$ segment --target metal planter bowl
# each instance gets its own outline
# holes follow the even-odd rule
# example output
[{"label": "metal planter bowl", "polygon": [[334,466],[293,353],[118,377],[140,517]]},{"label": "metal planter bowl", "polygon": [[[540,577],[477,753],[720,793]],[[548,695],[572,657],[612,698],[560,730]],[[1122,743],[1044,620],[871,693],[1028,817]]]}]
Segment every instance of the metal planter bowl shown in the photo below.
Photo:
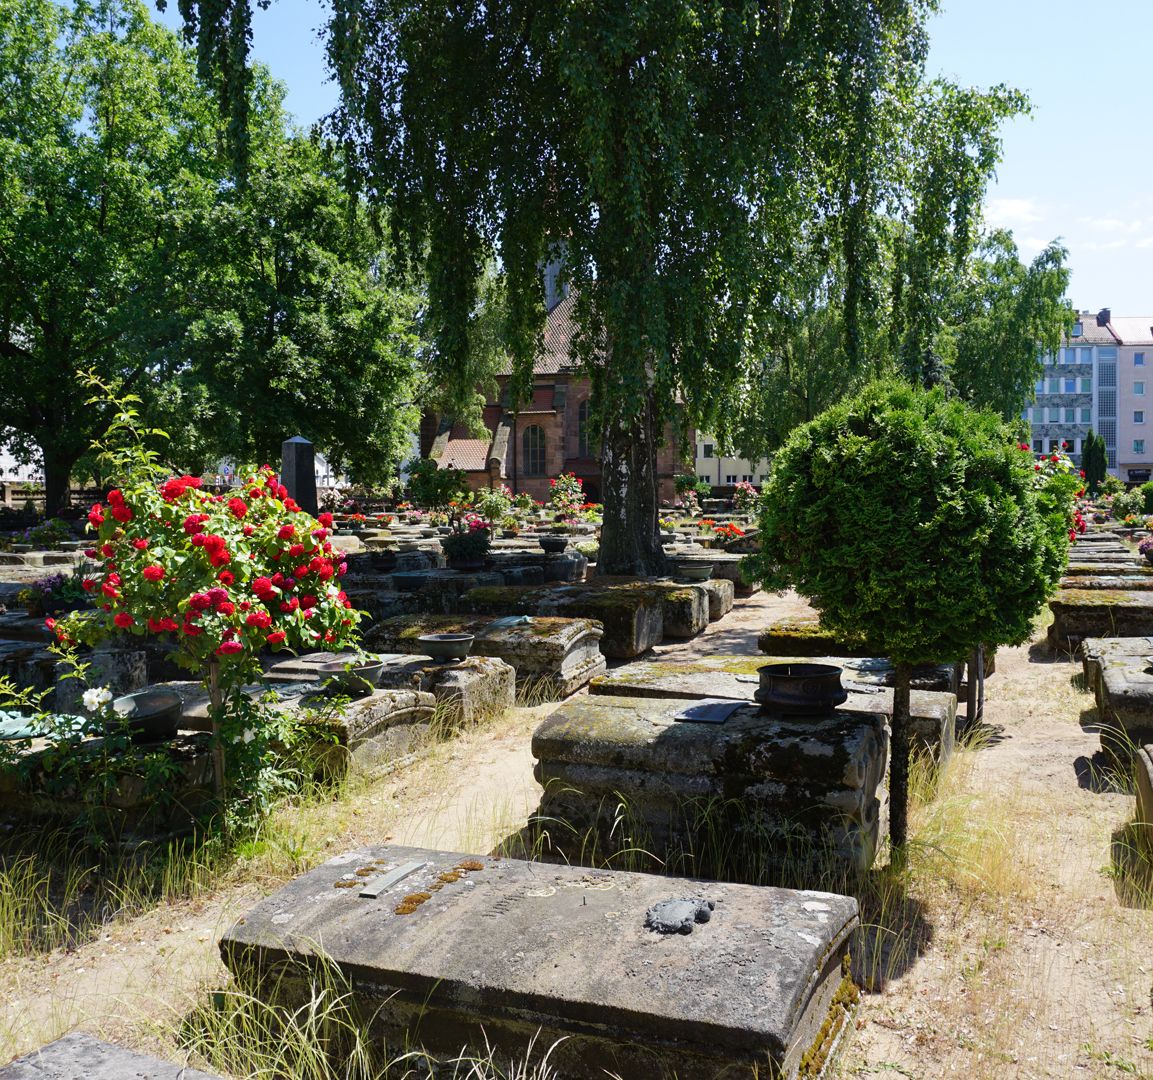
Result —
[{"label": "metal planter bowl", "polygon": [[674,564],[677,576],[685,581],[696,582],[708,581],[712,576],[714,568],[713,561],[698,559],[676,560]]},{"label": "metal planter bowl", "polygon": [[817,716],[828,715],[847,699],[848,693],[840,684],[841,670],[840,666],[811,663],[780,663],[759,667],[760,687],[754,696],[765,711],[787,716]]},{"label": "metal planter bowl", "polygon": [[416,641],[424,654],[441,661],[462,660],[468,657],[474,640],[474,635],[465,633],[440,633],[417,636]]},{"label": "metal planter bowl", "polygon": [[127,722],[130,734],[134,742],[149,743],[167,740],[176,737],[183,710],[183,701],[179,693],[173,690],[158,688],[149,688],[115,698],[111,706],[113,711]]}]

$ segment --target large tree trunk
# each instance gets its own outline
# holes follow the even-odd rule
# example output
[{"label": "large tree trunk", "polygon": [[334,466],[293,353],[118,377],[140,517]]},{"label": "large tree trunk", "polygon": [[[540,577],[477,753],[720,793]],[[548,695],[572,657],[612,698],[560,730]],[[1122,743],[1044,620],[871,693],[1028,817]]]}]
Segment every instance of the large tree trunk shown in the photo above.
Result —
[{"label": "large tree trunk", "polygon": [[910,733],[910,690],[913,666],[907,663],[896,663],[895,668],[895,679],[892,722],[890,779],[889,779],[890,856],[891,863],[897,866],[904,866],[907,835],[909,788]]},{"label": "large tree trunk", "polygon": [[597,567],[601,575],[657,576],[666,573],[667,565],[659,534],[659,500],[656,459],[662,433],[658,428],[651,389],[637,413],[611,405],[606,409],[601,445],[604,516]]},{"label": "large tree trunk", "polygon": [[59,513],[69,502],[72,469],[77,459],[75,456],[63,455],[41,444],[41,448],[44,465],[45,487],[45,512],[47,517],[51,517]]}]

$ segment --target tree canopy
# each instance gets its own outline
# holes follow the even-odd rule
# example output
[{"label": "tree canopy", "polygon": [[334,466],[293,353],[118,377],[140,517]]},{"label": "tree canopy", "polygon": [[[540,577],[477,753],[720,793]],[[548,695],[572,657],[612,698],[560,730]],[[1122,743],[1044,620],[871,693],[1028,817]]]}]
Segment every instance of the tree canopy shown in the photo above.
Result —
[{"label": "tree canopy", "polygon": [[[825,627],[898,662],[898,688],[905,696],[893,706],[894,776],[900,787],[908,754],[908,691],[912,663],[964,659],[979,645],[1016,645],[1028,639],[1034,620],[1066,565],[1076,477],[1038,472],[1031,454],[1016,443],[1009,428],[991,411],[972,409],[938,388],[928,392],[903,382],[881,380],[793,431],[778,455],[760,507],[761,553],[751,561],[767,587],[793,587],[813,603]],[[903,844],[904,811],[894,790],[894,841]]]},{"label": "tree canopy", "polygon": [[0,438],[25,458],[43,457],[50,510],[65,500],[70,470],[108,421],[100,407],[90,405],[77,373],[90,370],[121,393],[136,392],[149,419],[174,434],[171,454],[186,466],[210,467],[220,457],[272,459],[284,437],[306,434],[334,461],[371,480],[402,459],[402,436],[414,397],[415,303],[410,293],[384,281],[388,259],[362,208],[347,204],[340,158],[288,128],[277,87],[260,68],[247,75],[249,184],[235,183],[224,147],[226,133],[211,94],[198,82],[192,57],[174,34],[155,24],[139,0],[107,0],[70,6],[42,0],[0,0]]}]

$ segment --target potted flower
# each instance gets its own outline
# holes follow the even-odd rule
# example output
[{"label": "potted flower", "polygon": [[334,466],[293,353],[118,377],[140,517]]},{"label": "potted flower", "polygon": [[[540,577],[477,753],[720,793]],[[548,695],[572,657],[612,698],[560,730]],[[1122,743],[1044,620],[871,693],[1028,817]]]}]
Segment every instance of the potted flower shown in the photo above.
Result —
[{"label": "potted flower", "polygon": [[1153,564],[1153,538],[1146,538],[1141,541],[1138,546],[1139,553],[1151,564]]},{"label": "potted flower", "polygon": [[87,607],[89,599],[88,589],[92,588],[94,583],[82,570],[78,569],[69,575],[57,574],[36,581],[29,587],[17,593],[17,601],[22,604],[30,615],[59,615]]},{"label": "potted flower", "polygon": [[441,538],[441,546],[444,551],[448,565],[451,569],[463,571],[475,571],[483,568],[491,543],[491,525],[475,514],[467,514],[454,522],[448,534]]},{"label": "potted flower", "polygon": [[516,538],[520,533],[519,522],[515,516],[510,514],[503,517],[500,522],[502,531],[502,537],[506,539]]}]

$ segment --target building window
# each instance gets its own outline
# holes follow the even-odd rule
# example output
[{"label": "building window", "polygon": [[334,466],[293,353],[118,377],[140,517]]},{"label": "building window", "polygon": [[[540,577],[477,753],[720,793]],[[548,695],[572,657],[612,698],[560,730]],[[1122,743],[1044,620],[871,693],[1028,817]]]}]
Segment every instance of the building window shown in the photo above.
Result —
[{"label": "building window", "polygon": [[1033,447],[1034,453],[1039,454],[1043,452],[1043,441],[1040,439],[1035,439],[1033,442]]},{"label": "building window", "polygon": [[544,476],[546,472],[545,453],[545,434],[543,428],[538,425],[532,425],[524,430],[522,439],[523,453],[523,474],[529,477]]},{"label": "building window", "polygon": [[1144,396],[1145,390],[1145,385],[1144,381],[1135,381],[1133,385],[1133,392],[1135,396]]},{"label": "building window", "polygon": [[1145,360],[1145,356],[1144,352],[1136,352],[1134,355],[1134,366],[1144,366]]},{"label": "building window", "polygon": [[1092,381],[1091,377],[1083,377],[1080,381],[1080,388],[1082,393],[1092,393]]},{"label": "building window", "polygon": [[1073,337],[1079,337],[1083,336],[1083,324],[1079,319],[1073,323],[1072,334]]},{"label": "building window", "polygon": [[726,475],[725,479],[726,485],[734,485],[738,482],[738,477],[735,473],[730,475]]},{"label": "building window", "polygon": [[585,458],[590,456],[589,431],[590,403],[588,398],[580,403],[577,414],[577,453],[578,457]]},{"label": "building window", "polygon": [[703,444],[702,451],[702,458],[708,459],[714,457],[714,444]]},{"label": "building window", "polygon": [[1136,424],[1140,424],[1144,423],[1144,414],[1143,410],[1135,410],[1133,414],[1133,422]]},{"label": "building window", "polygon": [[1071,407],[1067,407],[1064,411],[1064,422],[1067,424],[1075,423],[1075,409]]},{"label": "building window", "polygon": [[698,479],[700,482],[708,484],[711,482],[710,477],[706,475],[699,475]]},{"label": "building window", "polygon": [[1077,393],[1077,382],[1076,378],[1070,377],[1064,378],[1064,393]]},{"label": "building window", "polygon": [[748,483],[752,483],[754,478],[752,474],[742,475],[741,480]]},{"label": "building window", "polygon": [[1086,407],[1081,409],[1081,422],[1086,424],[1091,423],[1091,407]]},{"label": "building window", "polygon": [[1133,439],[1133,453],[1139,455],[1143,455],[1145,451],[1145,441],[1142,439]]},{"label": "building window", "polygon": [[1048,389],[1050,393],[1057,393],[1061,392],[1061,380],[1058,378],[1050,378],[1048,385]]},{"label": "building window", "polygon": [[1051,439],[1049,447],[1049,453],[1052,454],[1058,453],[1060,449],[1060,440],[1056,439]]}]

